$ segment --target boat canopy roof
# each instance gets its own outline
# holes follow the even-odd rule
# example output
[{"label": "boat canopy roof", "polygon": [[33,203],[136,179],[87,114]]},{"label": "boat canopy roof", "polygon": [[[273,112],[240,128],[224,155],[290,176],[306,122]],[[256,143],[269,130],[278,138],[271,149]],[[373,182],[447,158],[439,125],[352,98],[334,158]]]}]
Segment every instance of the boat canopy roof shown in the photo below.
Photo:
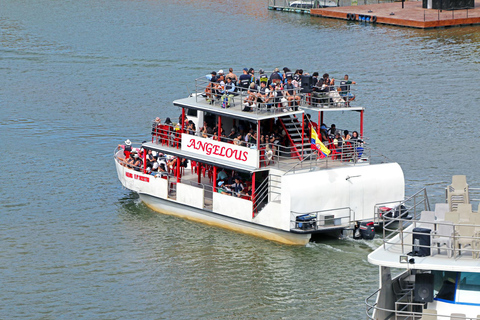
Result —
[{"label": "boat canopy roof", "polygon": [[245,120],[254,122],[277,117],[304,113],[304,110],[282,112],[283,110],[278,110],[270,111],[266,109],[264,110],[257,110],[250,112],[242,111],[242,102],[240,101],[230,108],[222,108],[222,106],[214,104],[210,104],[203,98],[198,98],[195,96],[191,96],[186,98],[176,100],[173,102],[174,106],[182,108],[193,109],[203,111],[222,116],[228,116],[233,118]]}]

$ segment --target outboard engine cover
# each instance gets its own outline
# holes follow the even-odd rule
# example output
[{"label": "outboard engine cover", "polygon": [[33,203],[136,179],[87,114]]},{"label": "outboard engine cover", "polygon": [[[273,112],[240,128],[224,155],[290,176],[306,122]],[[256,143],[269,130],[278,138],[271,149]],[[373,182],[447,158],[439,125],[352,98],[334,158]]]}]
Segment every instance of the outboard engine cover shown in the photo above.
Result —
[{"label": "outboard engine cover", "polygon": [[361,238],[367,240],[371,240],[375,237],[375,233],[374,224],[373,222],[361,222],[359,229]]}]

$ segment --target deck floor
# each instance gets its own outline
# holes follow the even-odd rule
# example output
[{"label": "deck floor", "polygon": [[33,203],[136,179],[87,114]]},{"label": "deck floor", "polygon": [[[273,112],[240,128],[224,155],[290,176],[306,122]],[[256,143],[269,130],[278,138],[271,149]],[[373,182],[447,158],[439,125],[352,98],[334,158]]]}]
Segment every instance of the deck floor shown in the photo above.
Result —
[{"label": "deck floor", "polygon": [[[347,20],[347,13],[356,14],[356,21],[358,22],[358,15],[376,16],[377,19],[376,24],[382,24],[425,29],[460,26],[480,24],[480,0],[475,2],[475,8],[471,9],[457,10],[448,10],[426,9],[422,8],[422,1],[406,1],[404,4],[404,9],[402,9],[402,3],[400,2],[373,4],[354,6],[329,8],[315,9],[311,9],[311,15],[320,17],[342,19]],[[370,23],[362,21],[360,23]]]}]

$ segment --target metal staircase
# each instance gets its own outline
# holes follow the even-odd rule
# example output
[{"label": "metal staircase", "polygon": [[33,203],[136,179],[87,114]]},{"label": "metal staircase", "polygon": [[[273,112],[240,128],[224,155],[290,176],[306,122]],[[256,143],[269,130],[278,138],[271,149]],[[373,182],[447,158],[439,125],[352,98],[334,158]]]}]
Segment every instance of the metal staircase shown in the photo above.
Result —
[{"label": "metal staircase", "polygon": [[305,131],[302,140],[302,126],[297,117],[293,115],[288,116],[284,116],[279,118],[281,124],[287,134],[291,147],[291,151],[290,149],[291,156],[296,158],[301,159],[308,155],[312,152],[310,143],[309,138],[309,133]]}]

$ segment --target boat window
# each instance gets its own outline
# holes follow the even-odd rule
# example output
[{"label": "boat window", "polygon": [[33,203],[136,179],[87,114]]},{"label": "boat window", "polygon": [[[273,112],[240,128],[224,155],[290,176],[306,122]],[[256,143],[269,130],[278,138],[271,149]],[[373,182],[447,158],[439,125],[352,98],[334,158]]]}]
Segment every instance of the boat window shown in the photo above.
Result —
[{"label": "boat window", "polygon": [[467,303],[471,303],[475,304],[480,305],[480,274],[478,273],[462,272],[460,275],[457,290],[456,302]]},{"label": "boat window", "polygon": [[455,285],[457,277],[457,272],[441,271],[431,271],[434,276],[434,294],[436,299],[451,301],[453,302],[455,298]]},{"label": "boat window", "polygon": [[188,116],[197,117],[197,110],[195,109],[187,109],[187,118]]}]

